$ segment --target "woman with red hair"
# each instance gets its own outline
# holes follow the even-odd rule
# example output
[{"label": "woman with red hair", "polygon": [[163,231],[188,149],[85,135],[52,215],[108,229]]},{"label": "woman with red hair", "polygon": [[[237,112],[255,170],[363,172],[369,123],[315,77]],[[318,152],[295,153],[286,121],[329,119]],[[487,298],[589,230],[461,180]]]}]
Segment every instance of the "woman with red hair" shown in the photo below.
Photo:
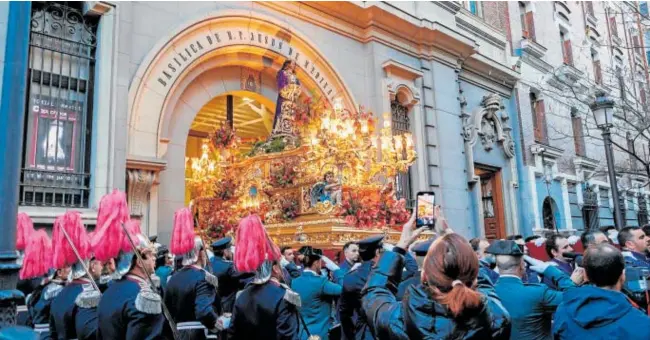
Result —
[{"label": "woman with red hair", "polygon": [[510,335],[510,322],[508,313],[501,304],[488,280],[479,276],[479,265],[477,256],[466,239],[450,231],[432,243],[424,261],[420,284],[408,288],[402,301],[397,301],[393,293],[400,281],[406,250],[422,230],[414,230],[414,217],[403,228],[402,234],[394,249],[384,253],[371,273],[366,287],[363,292],[362,304],[373,333],[377,339],[508,339]]}]

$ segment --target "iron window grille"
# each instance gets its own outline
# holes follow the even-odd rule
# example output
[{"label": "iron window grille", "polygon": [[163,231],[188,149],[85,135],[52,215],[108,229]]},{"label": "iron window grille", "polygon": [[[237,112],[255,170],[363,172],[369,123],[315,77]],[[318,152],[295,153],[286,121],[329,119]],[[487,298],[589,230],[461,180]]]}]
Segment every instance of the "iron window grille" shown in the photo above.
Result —
[{"label": "iron window grille", "polygon": [[[393,135],[400,135],[406,133],[410,133],[410,120],[408,112],[409,108],[394,100],[391,104],[392,123],[391,123]],[[410,208],[414,206],[414,201],[412,191],[411,171],[410,168],[407,172],[398,174],[395,178],[396,188],[396,194],[398,199],[404,198],[407,204],[406,205]]]},{"label": "iron window grille", "polygon": [[90,173],[90,146],[92,131],[92,105],[95,61],[97,21],[83,16],[79,4],[34,2],[32,8],[29,48],[28,88],[26,120],[23,148],[23,167],[21,176],[19,205],[88,208]]}]

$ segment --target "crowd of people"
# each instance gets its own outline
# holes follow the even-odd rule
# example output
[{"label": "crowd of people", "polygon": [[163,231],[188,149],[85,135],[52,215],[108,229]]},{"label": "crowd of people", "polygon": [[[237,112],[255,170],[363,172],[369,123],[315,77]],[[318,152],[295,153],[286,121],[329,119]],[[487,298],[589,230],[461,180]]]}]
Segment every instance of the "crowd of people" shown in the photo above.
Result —
[{"label": "crowd of people", "polygon": [[[306,245],[296,249],[274,244],[259,217],[253,214],[240,220],[234,240],[228,236],[209,245],[194,232],[194,219],[188,207],[176,212],[170,246],[142,236],[137,221],[129,220],[124,194],[116,191],[101,199],[96,230],[87,234],[79,214],[71,211],[56,219],[51,242],[44,230],[34,230],[27,215],[19,216],[18,243],[23,259],[20,288],[27,296],[25,306],[20,311],[18,321],[33,331],[14,329],[21,339],[458,339],[650,339],[650,320],[645,281],[650,271],[650,228],[633,227],[585,231],[579,238],[553,234],[544,238],[513,235],[502,240],[466,239],[448,226],[438,206],[435,210],[435,237],[418,241],[424,228],[415,228],[415,215],[404,225],[398,243],[389,245],[381,234],[343,245],[341,262],[328,258],[321,249]],[[548,261],[532,254],[544,248]],[[574,251],[580,245],[584,253]]]}]

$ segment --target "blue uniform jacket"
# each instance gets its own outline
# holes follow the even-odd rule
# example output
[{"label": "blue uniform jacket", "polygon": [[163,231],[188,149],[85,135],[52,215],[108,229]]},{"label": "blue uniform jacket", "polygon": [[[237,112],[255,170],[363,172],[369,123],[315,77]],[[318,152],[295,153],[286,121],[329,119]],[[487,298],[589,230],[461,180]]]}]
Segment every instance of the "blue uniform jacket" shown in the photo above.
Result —
[{"label": "blue uniform jacket", "polygon": [[[554,290],[543,284],[524,284],[520,278],[510,275],[500,276],[495,286],[495,290],[503,305],[509,313],[511,318],[512,328],[510,339],[528,339],[535,340],[552,339],[551,332],[551,322],[553,313],[562,300],[563,292]],[[550,266],[544,271],[544,276],[552,279],[554,284],[563,290],[576,287],[567,275],[554,266]]]},{"label": "blue uniform jacket", "polygon": [[[300,326],[296,304],[297,293],[291,292],[287,293],[285,286],[271,280],[261,284],[250,283],[236,298],[231,321],[231,326],[228,330],[228,339],[246,340],[259,339],[272,340],[276,339],[299,340]],[[296,295],[292,299],[291,294]]]},{"label": "blue uniform jacket", "polygon": [[[554,259],[550,260],[557,264],[557,268],[559,269],[570,277],[571,276],[573,271],[573,267],[572,264]],[[546,284],[549,288],[556,290],[559,290],[559,287],[554,283],[552,278],[542,275],[542,283]]]},{"label": "blue uniform jacket", "polygon": [[401,282],[398,287],[396,295],[397,300],[402,300],[408,288],[409,287],[418,285],[421,281],[421,271],[417,271],[416,275],[415,275],[408,279]]},{"label": "blue uniform jacket", "polygon": [[[293,280],[291,288],[300,295],[301,301],[300,312],[308,329],[311,334],[320,336],[322,340],[328,340],[328,332],[333,323],[331,319],[332,305],[335,298],[341,295],[342,289],[340,285],[330,282],[326,277],[316,274],[309,270],[305,270],[301,276]],[[301,339],[308,339],[307,333],[301,327]]]},{"label": "blue uniform jacket", "polygon": [[643,254],[637,252],[631,251],[623,251],[624,258],[627,266],[645,268],[650,270],[650,262],[647,257]]},{"label": "blue uniform jacket", "polygon": [[289,264],[285,266],[285,268],[290,275],[292,279],[299,277],[302,274],[303,268],[298,266],[293,262],[290,262]]},{"label": "blue uniform jacket", "polygon": [[356,269],[345,275],[343,282],[343,289],[339,306],[339,315],[342,331],[344,338],[349,340],[356,339],[374,339],[366,321],[365,315],[361,308],[361,291],[365,285],[374,261],[365,261]]},{"label": "blue uniform jacket", "polygon": [[77,339],[75,324],[75,319],[78,307],[75,303],[76,298],[83,291],[83,285],[87,281],[75,280],[74,281],[65,286],[61,292],[56,296],[52,302],[50,309],[50,330],[52,339],[68,340],[68,339]]},{"label": "blue uniform jacket", "polygon": [[65,284],[62,280],[53,280],[46,285],[39,287],[32,292],[27,302],[28,312],[28,316],[26,323],[28,326],[37,328],[41,339],[46,339],[50,338],[50,331],[48,330],[50,326],[50,313],[51,305],[55,297],[61,292]]},{"label": "blue uniform jacket", "polygon": [[553,324],[553,335],[555,339],[587,339],[591,340],[602,339],[621,339],[632,340],[650,339],[650,318],[646,315],[631,305],[625,295],[617,291],[607,290],[592,286],[584,286],[579,288],[570,290],[564,293],[563,301],[556,311]]},{"label": "blue uniform jacket", "polygon": [[236,294],[240,287],[240,280],[235,269],[232,261],[225,260],[221,257],[215,256],[211,261],[212,272],[218,279],[218,286],[217,290],[221,301],[221,310],[225,313],[231,313],[235,300]]},{"label": "blue uniform jacket", "polygon": [[397,300],[393,294],[402,274],[403,256],[393,250],[384,253],[372,271],[362,297],[363,310],[377,339],[465,339],[469,340],[498,339],[508,339],[510,334],[510,326],[508,314],[499,301],[488,278],[479,274],[479,291],[484,294],[481,305],[474,309],[465,311],[462,318],[455,317],[448,309],[431,297],[430,290],[419,284],[408,288],[403,301]]},{"label": "blue uniform jacket", "polygon": [[209,282],[207,275],[212,275],[195,266],[186,266],[181,269],[171,277],[167,285],[167,289],[165,293],[165,303],[172,317],[176,323],[198,321],[208,329],[214,329],[217,321],[218,315],[215,309],[216,288],[214,284]]},{"label": "blue uniform jacket", "polygon": [[495,284],[499,278],[499,274],[492,269],[491,269],[489,264],[485,261],[479,260],[479,265],[480,265],[479,269],[483,274],[485,276],[489,278],[492,284]]},{"label": "blue uniform jacket", "polygon": [[124,340],[129,339],[138,339],[142,340],[162,338],[165,319],[160,310],[160,299],[156,305],[155,297],[161,298],[150,290],[144,290],[147,294],[140,294],[147,283],[141,278],[129,275],[121,279],[114,281],[103,294],[97,309],[99,329],[98,339]]}]

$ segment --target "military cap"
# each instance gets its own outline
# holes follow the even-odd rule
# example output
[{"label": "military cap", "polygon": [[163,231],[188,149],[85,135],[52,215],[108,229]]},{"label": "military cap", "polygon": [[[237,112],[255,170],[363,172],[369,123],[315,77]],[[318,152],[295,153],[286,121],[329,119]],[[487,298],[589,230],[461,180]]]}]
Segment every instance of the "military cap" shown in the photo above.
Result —
[{"label": "military cap", "polygon": [[313,247],[311,246],[303,246],[298,250],[298,254],[303,255],[307,255],[312,253],[313,251]]},{"label": "military cap", "polygon": [[514,241],[510,240],[497,240],[492,243],[486,250],[485,252],[490,254],[497,255],[522,256],[524,255],[521,248]]},{"label": "military cap", "polygon": [[149,241],[152,243],[156,243],[157,241],[158,236],[156,235],[151,236],[149,237]]},{"label": "military cap", "polygon": [[359,247],[359,253],[362,260],[367,261],[375,257],[375,251],[382,247],[382,242],[385,236],[381,235],[376,236],[372,236],[361,240],[357,243]]},{"label": "military cap", "polygon": [[435,238],[431,238],[431,239],[424,241],[419,242],[414,245],[412,249],[413,253],[417,256],[424,256],[427,254],[428,250],[431,245],[435,240]]},{"label": "military cap", "polygon": [[229,247],[232,241],[232,238],[230,237],[224,237],[226,238],[222,238],[212,243],[211,246],[213,250],[214,251],[221,250],[225,249]]}]

